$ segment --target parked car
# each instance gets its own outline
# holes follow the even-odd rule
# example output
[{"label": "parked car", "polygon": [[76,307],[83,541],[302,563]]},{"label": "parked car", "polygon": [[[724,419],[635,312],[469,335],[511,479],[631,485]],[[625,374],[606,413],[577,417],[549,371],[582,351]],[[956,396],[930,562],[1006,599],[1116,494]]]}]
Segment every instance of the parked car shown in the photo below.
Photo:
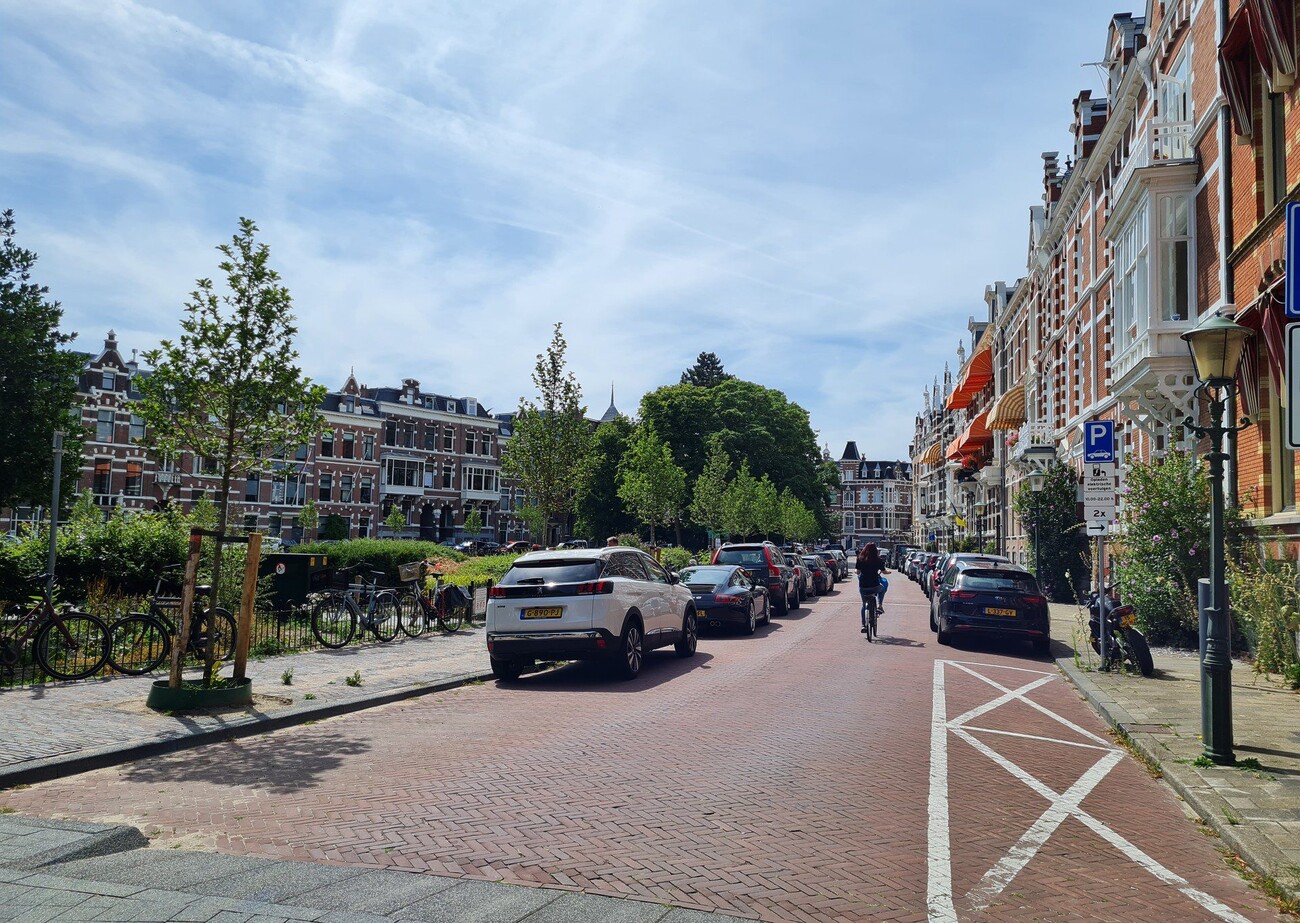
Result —
[{"label": "parked car", "polygon": [[680,582],[694,597],[699,625],[716,628],[728,625],[739,627],[747,634],[753,634],[758,624],[769,624],[771,619],[768,591],[766,587],[755,583],[743,567],[736,565],[695,565],[683,569],[679,574]]},{"label": "parked car", "polygon": [[541,546],[528,541],[518,540],[507,543],[501,550],[502,554],[522,554],[537,550],[541,550]]},{"label": "parked car", "polygon": [[951,644],[955,634],[987,634],[1014,637],[1030,641],[1036,654],[1046,656],[1050,647],[1050,624],[1047,601],[1032,574],[1015,565],[957,566],[949,570],[935,591],[938,613],[936,628],[940,645]]},{"label": "parked car", "polygon": [[780,550],[771,542],[724,544],[713,552],[711,564],[735,564],[743,567],[755,582],[767,587],[775,616],[782,616],[799,605],[798,578],[797,572],[791,567]]},{"label": "parked car", "polygon": [[813,594],[812,579],[810,570],[799,555],[792,553],[785,553],[786,561],[797,574],[798,600],[803,601]]},{"label": "parked car", "polygon": [[556,545],[556,550],[588,549],[589,545],[588,541],[584,539],[572,539],[561,542]]},{"label": "parked car", "polygon": [[[946,556],[934,570],[931,577],[932,587],[936,588],[942,584],[949,572],[955,568],[969,566],[1011,564],[1010,560],[1004,556],[969,553],[955,553]],[[937,611],[938,595],[932,588],[930,603],[930,626],[932,631],[937,630]]]},{"label": "parked car", "polygon": [[629,547],[533,552],[520,557],[490,591],[486,630],[491,669],[500,680],[511,681],[532,669],[537,659],[607,659],[623,679],[638,676],[647,650],[672,645],[681,658],[695,655],[697,640],[696,607],[692,594],[648,554]]},{"label": "parked car", "polygon": [[830,565],[820,555],[810,554],[802,556],[802,561],[809,571],[812,591],[814,595],[823,595],[829,592],[833,584],[833,579]]},{"label": "parked car", "polygon": [[833,555],[838,563],[838,575],[839,579],[844,580],[848,578],[851,569],[851,565],[848,557],[842,549],[836,548],[832,548],[829,553]]},{"label": "parked car", "polygon": [[815,554],[824,562],[827,568],[830,580],[832,586],[842,579],[840,572],[840,563],[833,553],[828,551],[822,551]]}]

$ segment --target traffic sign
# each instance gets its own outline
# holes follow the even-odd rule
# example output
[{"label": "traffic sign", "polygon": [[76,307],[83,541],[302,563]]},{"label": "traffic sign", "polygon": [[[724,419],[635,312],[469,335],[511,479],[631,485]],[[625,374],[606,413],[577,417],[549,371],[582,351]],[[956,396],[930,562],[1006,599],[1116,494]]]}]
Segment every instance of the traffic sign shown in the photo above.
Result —
[{"label": "traffic sign", "polygon": [[[1292,202],[1286,206],[1285,221],[1285,250],[1288,267],[1300,266],[1300,203]],[[1286,317],[1300,320],[1300,274],[1293,272],[1286,273],[1284,297]]]},{"label": "traffic sign", "polygon": [[1089,464],[1096,462],[1115,462],[1114,437],[1114,422],[1110,420],[1090,421],[1083,424],[1084,432],[1084,463]]},{"label": "traffic sign", "polygon": [[1286,334],[1286,381],[1284,386],[1288,396],[1286,411],[1286,437],[1288,449],[1300,449],[1300,324],[1288,324]]},{"label": "traffic sign", "polygon": [[1108,535],[1109,521],[1102,519],[1096,520],[1089,520],[1086,525],[1087,526],[1086,533],[1089,536],[1103,536]]},{"label": "traffic sign", "polygon": [[[1083,484],[1083,498],[1085,513],[1085,520],[1090,526],[1095,522],[1109,522],[1115,518],[1117,510],[1116,483],[1116,464],[1112,462],[1089,464],[1085,466]],[[1089,531],[1089,534],[1102,534]]]}]

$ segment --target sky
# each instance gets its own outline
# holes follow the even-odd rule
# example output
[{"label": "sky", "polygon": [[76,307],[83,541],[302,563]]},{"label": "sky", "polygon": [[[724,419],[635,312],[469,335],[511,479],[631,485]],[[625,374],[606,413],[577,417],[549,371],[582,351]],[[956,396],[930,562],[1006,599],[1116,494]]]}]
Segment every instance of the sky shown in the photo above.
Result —
[{"label": "sky", "polygon": [[551,0],[0,0],[0,207],[16,210],[18,243],[39,253],[36,276],[62,304],[78,348],[95,352],[111,327],[128,353],[177,334],[182,307],[198,277],[219,277],[217,246],[234,235],[241,215],[254,219],[296,306],[303,370],[333,389],[354,371],[370,387],[416,378],[426,391],[477,398],[496,413],[516,408],[555,323],[563,322],[569,359],[594,417],[607,407],[612,382],[619,409],[634,416],[642,393],[675,382],[701,351],[715,351],[730,373],[780,390],[809,412],[814,430],[836,459],[851,438],[868,458],[905,458],[925,386],[952,360],[971,316],[985,316],[984,286],[1024,275],[1030,206],[1042,197],[1042,151],[1070,149],[1071,99],[1085,87],[1101,96],[1098,71],[1110,15],[1128,8],[1089,0]]}]

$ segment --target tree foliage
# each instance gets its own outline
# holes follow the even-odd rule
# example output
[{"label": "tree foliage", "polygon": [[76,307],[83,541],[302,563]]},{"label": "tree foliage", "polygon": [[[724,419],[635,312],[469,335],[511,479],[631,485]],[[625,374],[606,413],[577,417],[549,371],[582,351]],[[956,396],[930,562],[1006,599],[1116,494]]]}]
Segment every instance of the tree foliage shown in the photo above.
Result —
[{"label": "tree foliage", "polygon": [[472,537],[477,537],[484,529],[484,523],[482,514],[477,508],[473,508],[466,516],[464,522],[464,531],[467,536]]},{"label": "tree foliage", "polygon": [[724,450],[734,466],[745,460],[753,477],[767,475],[778,491],[787,488],[815,514],[822,526],[830,526],[827,513],[828,481],[835,473],[826,471],[807,412],[779,391],[731,377],[709,388],[683,384],[662,387],[643,396],[640,407],[640,420],[651,425],[668,444],[676,461],[685,469],[693,482],[703,471],[714,441]]},{"label": "tree foliage", "polygon": [[1023,483],[1013,498],[1013,508],[1031,542],[1037,534],[1037,553],[1031,546],[1030,567],[1042,566],[1037,575],[1044,592],[1056,602],[1074,602],[1086,591],[1090,570],[1089,550],[1083,524],[1078,514],[1077,477],[1073,469],[1055,461],[1046,471],[1045,485],[1040,492],[1034,492],[1027,482]]},{"label": "tree foliage", "polygon": [[682,373],[680,383],[706,388],[711,388],[727,380],[735,379],[735,376],[726,372],[721,361],[717,355],[712,352],[701,352],[693,366]]},{"label": "tree foliage", "polygon": [[315,533],[319,525],[320,519],[319,510],[315,500],[309,498],[300,509],[296,518],[297,524],[302,531],[304,541],[310,540],[315,537]]},{"label": "tree foliage", "polygon": [[[224,535],[229,523],[231,485],[234,479],[248,472],[273,467],[272,458],[284,458],[295,446],[313,441],[324,426],[319,407],[326,392],[303,375],[293,341],[297,332],[290,293],[269,263],[269,247],[256,241],[257,225],[244,217],[230,243],[217,246],[223,258],[217,266],[225,276],[227,292],[220,295],[212,279],[200,278],[184,307],[180,336],[143,355],[155,371],[138,382],[142,397],[135,408],[146,424],[146,442],[155,454],[179,456],[183,451],[212,460],[221,483],[217,496],[217,530]],[[212,580],[220,582],[222,543],[216,542]],[[212,663],[204,673],[211,678]]]},{"label": "tree foliage", "polygon": [[747,538],[753,535],[759,530],[758,495],[758,481],[751,475],[747,460],[742,462],[740,468],[728,485],[724,499],[724,531],[733,538]]},{"label": "tree foliage", "polygon": [[726,452],[718,440],[711,438],[708,458],[702,471],[695,479],[689,512],[692,520],[715,533],[725,532],[726,518],[726,496],[731,464]]},{"label": "tree foliage", "polygon": [[789,540],[801,542],[810,542],[822,534],[822,530],[812,512],[787,489],[782,491],[779,501],[780,521],[781,525],[779,531]]},{"label": "tree foliage", "polygon": [[627,417],[621,415],[602,423],[596,428],[586,474],[577,496],[577,533],[602,541],[610,536],[635,530],[637,521],[628,511],[619,495],[619,467],[635,428]]},{"label": "tree foliage", "polygon": [[52,487],[53,465],[52,447],[54,430],[65,430],[62,494],[71,497],[80,475],[80,448],[84,434],[75,410],[77,379],[82,363],[80,356],[63,348],[76,336],[59,332],[62,310],[58,302],[47,299],[48,288],[32,281],[32,271],[38,256],[15,243],[16,225],[12,209],[0,213],[0,506],[48,503]]},{"label": "tree foliage", "polygon": [[618,495],[638,520],[649,527],[651,543],[655,542],[655,530],[658,525],[670,525],[678,520],[684,507],[686,492],[686,475],[683,469],[675,463],[670,449],[649,425],[644,424],[636,428],[629,442],[621,463]]},{"label": "tree foliage", "polygon": [[591,427],[586,420],[580,385],[564,363],[567,344],[562,333],[562,324],[556,323],[552,340],[546,351],[538,356],[532,378],[538,392],[538,401],[522,398],[507,451],[502,460],[503,474],[517,482],[533,503],[541,509],[546,521],[562,519],[575,511],[577,493],[585,480],[592,439]]}]

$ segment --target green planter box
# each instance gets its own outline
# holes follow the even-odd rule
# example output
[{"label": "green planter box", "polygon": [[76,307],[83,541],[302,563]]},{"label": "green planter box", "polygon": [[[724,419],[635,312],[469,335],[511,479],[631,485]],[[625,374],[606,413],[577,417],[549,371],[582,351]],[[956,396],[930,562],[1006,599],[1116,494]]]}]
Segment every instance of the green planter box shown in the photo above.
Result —
[{"label": "green planter box", "polygon": [[234,684],[208,689],[199,688],[184,684],[178,689],[170,688],[167,679],[156,680],[152,685],[146,703],[149,708],[162,711],[180,711],[248,705],[252,703],[251,678],[246,678]]}]

